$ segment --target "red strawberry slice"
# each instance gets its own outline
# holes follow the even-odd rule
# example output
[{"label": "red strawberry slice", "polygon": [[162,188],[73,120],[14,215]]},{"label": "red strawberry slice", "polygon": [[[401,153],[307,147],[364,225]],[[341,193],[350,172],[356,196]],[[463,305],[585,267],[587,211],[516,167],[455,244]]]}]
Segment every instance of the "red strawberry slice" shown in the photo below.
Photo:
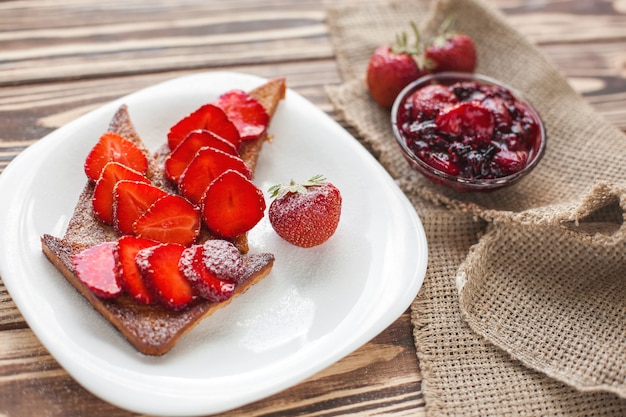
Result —
[{"label": "red strawberry slice", "polygon": [[202,129],[211,131],[230,142],[238,149],[241,142],[239,131],[223,110],[216,106],[207,103],[172,126],[168,134],[168,143],[170,150],[174,150],[192,130]]},{"label": "red strawberry slice", "polygon": [[133,228],[136,236],[154,240],[165,243],[175,243],[187,246],[192,244],[198,236],[201,225],[200,214],[199,210],[188,201],[180,196],[168,194],[154,202],[134,223]]},{"label": "red strawberry slice", "polygon": [[106,224],[113,224],[114,190],[119,181],[126,180],[145,183],[150,181],[142,174],[129,168],[126,166],[116,162],[111,162],[106,164],[99,179],[97,181],[95,185],[92,201],[93,208],[97,218]]},{"label": "red strawberry slice", "polygon": [[120,233],[128,235],[134,234],[133,225],[138,218],[156,201],[160,198],[166,196],[166,192],[149,183],[133,181],[119,181],[113,191],[113,225]]},{"label": "red strawberry slice", "polygon": [[160,303],[174,310],[180,310],[188,306],[193,300],[195,296],[191,285],[179,269],[178,264],[185,247],[181,245],[173,243],[165,243],[140,250],[137,254],[136,261],[146,286],[155,296]]},{"label": "red strawberry slice", "polygon": [[121,294],[122,288],[118,279],[116,268],[116,263],[114,254],[117,244],[116,242],[106,242],[91,247],[80,252],[73,256],[72,260],[76,274],[81,281],[96,295],[103,298],[112,298]]},{"label": "red strawberry slice", "polygon": [[249,94],[241,90],[232,90],[218,97],[216,105],[224,110],[229,119],[234,123],[238,130],[242,141],[257,139],[265,133],[269,124],[270,118],[264,107],[255,99]]},{"label": "red strawberry slice", "polygon": [[165,171],[168,178],[174,182],[177,183],[180,176],[199,150],[203,147],[211,147],[225,152],[234,156],[238,156],[238,150],[232,143],[224,139],[212,132],[205,130],[195,130],[190,133],[172,152],[166,159],[164,163]]},{"label": "red strawberry slice", "polygon": [[414,119],[434,119],[440,111],[452,103],[457,103],[459,100],[450,89],[443,85],[439,84],[432,84],[419,89],[409,97],[409,102],[412,106],[411,111],[411,117]]},{"label": "red strawberry slice", "polygon": [[262,191],[247,178],[239,172],[234,170],[227,170],[213,181],[207,189],[202,203],[203,207],[202,215],[204,223],[212,233],[225,238],[233,238],[250,230],[262,219],[266,205]]},{"label": "red strawberry slice", "polygon": [[495,154],[493,158],[494,163],[498,166],[505,175],[511,174],[521,170],[526,166],[528,157],[528,153],[525,151],[513,151],[501,149]]},{"label": "red strawberry slice", "polygon": [[105,165],[110,162],[118,162],[132,169],[145,175],[148,170],[148,161],[144,152],[134,143],[115,133],[107,132],[101,136],[86,158],[84,168],[86,174],[90,180],[97,181]]},{"label": "red strawberry slice", "polygon": [[466,101],[451,106],[439,113],[435,119],[435,124],[441,132],[454,136],[465,135],[472,135],[489,138],[493,135],[495,124],[493,113],[479,102],[475,101]]},{"label": "red strawberry slice", "polygon": [[185,249],[180,260],[179,267],[184,275],[188,280],[196,293],[200,296],[212,302],[221,302],[230,298],[236,286],[234,281],[221,278],[206,266],[205,259],[204,245],[195,245]]},{"label": "red strawberry slice", "polygon": [[226,153],[215,148],[207,147],[199,150],[179,179],[179,189],[181,194],[195,204],[199,204],[209,184],[222,173],[229,169],[238,171],[246,177],[251,178],[252,174],[241,158]]},{"label": "red strawberry slice", "polygon": [[136,301],[143,304],[153,304],[156,300],[152,293],[146,286],[142,278],[141,273],[135,259],[139,251],[160,244],[158,242],[133,236],[124,236],[119,239],[115,253],[118,277],[122,288]]},{"label": "red strawberry slice", "polygon": [[442,152],[431,152],[423,155],[422,159],[429,165],[439,171],[452,176],[456,176],[460,174],[461,170],[458,164],[452,161],[451,157],[448,153]]}]

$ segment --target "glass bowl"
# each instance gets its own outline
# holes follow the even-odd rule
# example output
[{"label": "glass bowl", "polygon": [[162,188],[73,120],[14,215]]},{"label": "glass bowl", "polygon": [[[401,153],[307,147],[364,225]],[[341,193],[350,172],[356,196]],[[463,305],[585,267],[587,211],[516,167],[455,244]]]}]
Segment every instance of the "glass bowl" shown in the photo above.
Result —
[{"label": "glass bowl", "polygon": [[[403,89],[394,102],[391,113],[391,122],[395,137],[406,159],[411,167],[425,176],[434,183],[447,186],[459,192],[484,191],[492,191],[514,184],[530,172],[540,161],[545,151],[547,138],[544,125],[539,115],[532,105],[518,92],[500,81],[478,74],[466,73],[443,72],[425,76],[413,82]],[[506,112],[510,118],[523,117],[523,121],[533,120],[535,127],[521,139],[513,134],[520,131],[518,123],[514,128],[500,122],[502,118],[494,113],[489,117],[495,127],[492,134],[473,138],[473,130],[480,131],[478,128],[468,127],[461,123],[454,123],[456,119],[447,117],[445,132],[437,130],[446,117],[434,118],[416,116],[415,103],[412,98],[414,93],[430,85],[436,84],[449,87],[464,82],[476,82],[483,85],[500,87],[516,101],[515,110],[508,104]],[[470,100],[463,96],[456,100],[478,102],[479,110],[487,112],[484,108],[494,105],[479,101],[485,97],[483,93],[473,93]],[[424,132],[431,128],[429,135],[432,141],[423,140],[423,135],[416,139],[417,132]],[[477,153],[483,153],[480,166],[475,162]],[[514,163],[500,164],[504,160],[512,155]],[[464,159],[472,151],[471,167]],[[471,115],[475,104],[464,105]],[[446,164],[437,166],[443,157]],[[439,124],[433,120],[442,120]],[[434,162],[427,163],[427,158]]]}]

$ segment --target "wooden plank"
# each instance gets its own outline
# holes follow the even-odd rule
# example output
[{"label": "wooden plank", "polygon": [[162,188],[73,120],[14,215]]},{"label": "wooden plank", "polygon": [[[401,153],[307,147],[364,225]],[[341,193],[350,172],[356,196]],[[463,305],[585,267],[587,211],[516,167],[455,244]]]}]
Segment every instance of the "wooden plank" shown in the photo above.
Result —
[{"label": "wooden plank", "polygon": [[0,279],[0,334],[2,330],[25,328],[26,324],[22,316],[14,303],[7,290]]},{"label": "wooden plank", "polygon": [[[31,84],[15,86],[6,86],[0,89],[0,113],[7,117],[0,118],[0,128],[3,151],[10,152],[22,141],[33,141],[87,112],[122,96],[149,86],[174,78],[198,72],[211,71],[211,69],[201,69],[194,71],[178,71],[110,78],[87,79],[50,84]],[[248,73],[268,78],[280,75],[287,76],[289,87],[303,95],[321,108],[330,110],[329,104],[323,90],[324,85],[338,84],[341,80],[333,60],[319,60],[311,63],[292,63],[246,66],[231,66],[221,67],[219,71],[231,71]]]},{"label": "wooden plank", "polygon": [[[59,28],[58,22],[25,19],[26,10],[23,5],[3,11],[4,19],[22,22],[19,30],[0,32],[0,85],[69,79],[229,66],[234,65],[268,63],[282,61],[327,59],[332,57],[332,49],[328,40],[328,31],[324,23],[325,13],[305,2],[268,2],[268,7],[244,9],[245,1],[237,8],[225,8],[222,2],[199,2],[178,8],[172,3],[158,2],[158,7],[151,7],[149,3],[134,10],[130,17],[126,3],[112,3],[105,14],[89,13],[86,17],[107,16],[87,24],[78,17],[74,17],[69,24]],[[51,8],[51,13],[72,13],[61,6]]]},{"label": "wooden plank", "polygon": [[623,66],[626,61],[626,41],[599,43],[590,43],[584,49],[571,44],[544,45],[542,50],[555,64],[567,79],[572,87],[585,98],[588,103],[609,122],[626,132],[626,73]]},{"label": "wooden plank", "polygon": [[574,43],[608,41],[618,40],[626,38],[626,16],[602,15],[587,15],[583,17],[564,13],[542,13],[544,14],[511,15],[508,20],[510,24],[524,34],[531,41],[539,45],[544,45],[558,43]]}]

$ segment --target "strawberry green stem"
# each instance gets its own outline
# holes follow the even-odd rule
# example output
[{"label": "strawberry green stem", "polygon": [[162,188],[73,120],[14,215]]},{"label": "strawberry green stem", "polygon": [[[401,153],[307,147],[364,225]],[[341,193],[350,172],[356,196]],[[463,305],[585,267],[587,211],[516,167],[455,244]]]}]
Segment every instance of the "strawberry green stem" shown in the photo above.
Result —
[{"label": "strawberry green stem", "polygon": [[298,193],[305,194],[308,187],[319,186],[323,184],[326,179],[323,175],[317,174],[308,180],[302,183],[297,183],[292,179],[289,184],[278,184],[271,186],[268,190],[269,195],[270,193],[270,198],[274,198],[278,199],[289,193]]},{"label": "strawberry green stem", "polygon": [[400,34],[396,34],[396,43],[392,47],[392,52],[397,53],[405,53],[411,55],[419,55],[422,50],[421,37],[417,25],[412,20],[410,23],[415,39],[414,45],[409,46],[408,41],[408,36],[406,32],[401,32]]}]

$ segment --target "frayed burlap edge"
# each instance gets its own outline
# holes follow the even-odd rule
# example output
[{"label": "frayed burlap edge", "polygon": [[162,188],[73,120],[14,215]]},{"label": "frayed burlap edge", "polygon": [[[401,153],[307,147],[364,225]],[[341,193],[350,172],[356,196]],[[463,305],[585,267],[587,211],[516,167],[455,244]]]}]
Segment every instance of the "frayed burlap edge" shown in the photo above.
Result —
[{"label": "frayed burlap edge", "polygon": [[[626,244],[607,245],[591,245],[565,233],[550,233],[543,229],[510,224],[490,225],[489,232],[474,245],[456,273],[456,280],[462,317],[472,329],[529,367],[572,386],[583,392],[610,392],[626,400],[626,348],[623,343],[626,338],[626,288],[624,281],[626,274],[626,264],[623,260]],[[538,240],[546,250],[539,254],[535,250]]]}]

